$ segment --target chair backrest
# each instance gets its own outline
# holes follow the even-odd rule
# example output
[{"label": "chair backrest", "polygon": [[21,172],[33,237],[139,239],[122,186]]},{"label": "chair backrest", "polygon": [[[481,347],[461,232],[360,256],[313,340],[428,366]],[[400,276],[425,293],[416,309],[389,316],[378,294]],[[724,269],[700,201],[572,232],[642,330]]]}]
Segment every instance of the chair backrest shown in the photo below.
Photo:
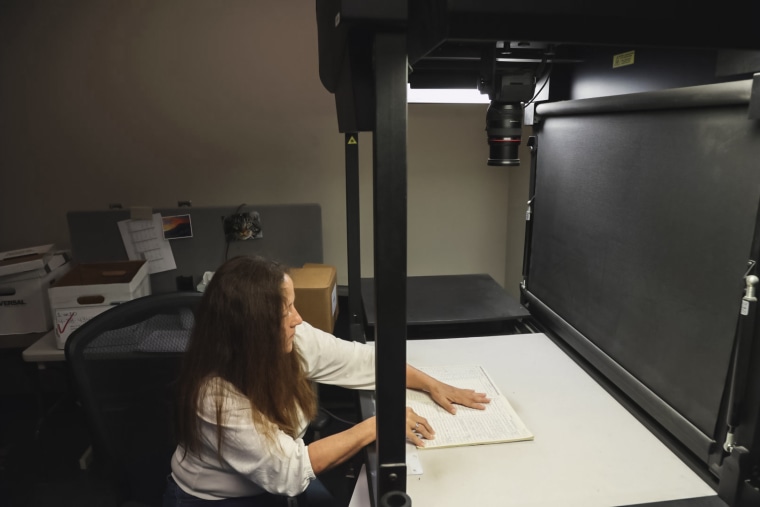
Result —
[{"label": "chair backrest", "polygon": [[194,323],[194,312],[202,295],[196,291],[154,294],[122,303],[91,319],[71,334],[65,345],[65,353],[75,384],[78,396],[90,427],[95,466],[102,468],[115,482],[122,501],[138,502],[150,506],[160,506],[167,475],[170,471],[170,458],[176,444],[171,430],[174,408],[174,385],[182,355]]}]

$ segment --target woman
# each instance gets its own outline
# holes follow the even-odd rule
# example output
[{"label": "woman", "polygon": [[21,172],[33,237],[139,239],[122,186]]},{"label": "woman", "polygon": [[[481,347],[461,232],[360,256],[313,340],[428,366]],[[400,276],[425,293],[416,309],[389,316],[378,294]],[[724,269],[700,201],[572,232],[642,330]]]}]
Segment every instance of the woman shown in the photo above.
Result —
[{"label": "woman", "polygon": [[[195,327],[185,354],[178,384],[179,397],[177,425],[178,446],[171,460],[172,473],[168,480],[164,505],[173,507],[206,503],[221,507],[285,505],[286,500],[307,491],[306,499],[319,497],[318,474],[347,460],[376,439],[376,420],[371,417],[342,432],[324,437],[306,446],[303,437],[309,422],[318,412],[313,381],[357,389],[375,389],[374,349],[373,345],[343,340],[315,328],[303,321],[296,309],[293,283],[283,265],[258,257],[236,257],[225,262],[214,274],[205,291],[197,312]],[[426,390],[436,402],[453,414],[456,404],[482,409],[489,400],[484,394],[457,388],[438,381],[411,366],[407,366],[407,388]],[[424,445],[419,435],[427,439],[434,438],[434,431],[426,420],[407,408],[406,436],[415,445]]]}]

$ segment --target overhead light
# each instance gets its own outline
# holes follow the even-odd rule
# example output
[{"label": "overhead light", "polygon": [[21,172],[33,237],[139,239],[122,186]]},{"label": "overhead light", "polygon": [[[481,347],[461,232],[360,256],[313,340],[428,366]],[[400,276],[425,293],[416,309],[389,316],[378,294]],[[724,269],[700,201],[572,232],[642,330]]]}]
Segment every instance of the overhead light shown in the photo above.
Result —
[{"label": "overhead light", "polygon": [[451,104],[464,103],[469,103],[488,104],[490,101],[487,94],[481,94],[479,90],[475,88],[467,89],[413,89],[407,83],[407,103],[447,103]]}]

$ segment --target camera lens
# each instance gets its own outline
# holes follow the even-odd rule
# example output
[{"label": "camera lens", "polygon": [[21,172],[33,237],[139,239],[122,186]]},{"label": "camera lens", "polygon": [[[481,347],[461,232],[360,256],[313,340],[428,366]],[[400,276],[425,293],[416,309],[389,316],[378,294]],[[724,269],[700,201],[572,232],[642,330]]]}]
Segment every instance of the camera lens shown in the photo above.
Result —
[{"label": "camera lens", "polygon": [[518,150],[521,142],[522,122],[522,107],[520,103],[505,103],[492,101],[488,108],[486,116],[486,130],[488,138],[489,150],[488,166],[510,166],[519,165]]}]

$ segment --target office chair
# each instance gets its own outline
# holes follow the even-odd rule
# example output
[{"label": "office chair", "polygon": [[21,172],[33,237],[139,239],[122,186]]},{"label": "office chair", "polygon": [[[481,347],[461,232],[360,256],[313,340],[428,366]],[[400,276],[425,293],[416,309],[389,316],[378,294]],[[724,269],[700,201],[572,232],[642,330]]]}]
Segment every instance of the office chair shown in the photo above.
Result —
[{"label": "office chair", "polygon": [[[65,353],[74,381],[77,393],[90,427],[95,464],[115,483],[120,507],[160,507],[167,477],[171,470],[170,460],[176,446],[172,430],[174,414],[174,386],[180,363],[194,324],[194,312],[203,294],[196,292],[175,292],[150,295],[122,303],[96,316],[74,331],[66,342]],[[330,418],[322,412],[311,424],[309,430],[317,440]]]},{"label": "office chair", "polygon": [[203,294],[195,292],[175,292],[150,295],[122,303],[96,316],[74,331],[65,343],[65,353],[73,378],[77,394],[89,425],[94,462],[115,484],[120,506],[160,506],[170,468],[170,459],[176,445],[171,428],[174,409],[174,384],[181,358],[194,323],[194,311]]}]

